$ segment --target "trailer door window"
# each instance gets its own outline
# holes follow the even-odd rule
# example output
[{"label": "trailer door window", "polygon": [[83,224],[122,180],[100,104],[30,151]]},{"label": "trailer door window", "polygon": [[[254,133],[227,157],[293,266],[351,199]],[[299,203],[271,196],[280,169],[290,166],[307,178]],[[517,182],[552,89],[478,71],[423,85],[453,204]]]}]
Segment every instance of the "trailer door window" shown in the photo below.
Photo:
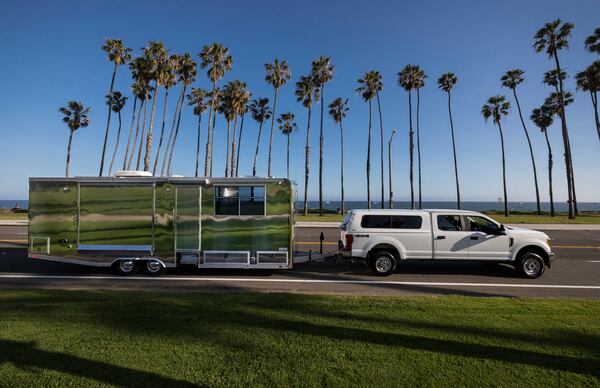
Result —
[{"label": "trailer door window", "polygon": [[215,215],[265,215],[265,190],[263,186],[218,186],[215,192]]}]

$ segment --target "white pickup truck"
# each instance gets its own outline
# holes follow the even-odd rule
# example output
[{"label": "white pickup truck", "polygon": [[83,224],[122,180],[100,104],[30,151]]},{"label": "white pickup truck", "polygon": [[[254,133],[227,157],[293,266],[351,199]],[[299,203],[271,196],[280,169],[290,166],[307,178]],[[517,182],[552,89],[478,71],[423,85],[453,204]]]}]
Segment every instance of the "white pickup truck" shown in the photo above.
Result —
[{"label": "white pickup truck", "polygon": [[433,260],[490,261],[511,263],[526,278],[536,278],[541,276],[554,259],[549,236],[541,232],[527,229],[505,226],[482,214],[472,211],[450,210],[383,210],[352,210],[348,212],[341,226],[341,239],[340,244],[345,257],[365,259],[375,274],[383,276],[391,274],[399,260]]}]

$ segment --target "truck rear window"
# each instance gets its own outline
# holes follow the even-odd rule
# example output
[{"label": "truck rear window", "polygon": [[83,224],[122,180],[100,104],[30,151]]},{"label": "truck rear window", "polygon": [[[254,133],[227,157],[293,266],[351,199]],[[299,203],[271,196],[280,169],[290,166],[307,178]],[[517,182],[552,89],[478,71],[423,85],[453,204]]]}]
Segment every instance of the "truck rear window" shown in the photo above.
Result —
[{"label": "truck rear window", "polygon": [[422,216],[398,215],[363,215],[361,221],[361,228],[396,229],[420,229],[422,225]]}]

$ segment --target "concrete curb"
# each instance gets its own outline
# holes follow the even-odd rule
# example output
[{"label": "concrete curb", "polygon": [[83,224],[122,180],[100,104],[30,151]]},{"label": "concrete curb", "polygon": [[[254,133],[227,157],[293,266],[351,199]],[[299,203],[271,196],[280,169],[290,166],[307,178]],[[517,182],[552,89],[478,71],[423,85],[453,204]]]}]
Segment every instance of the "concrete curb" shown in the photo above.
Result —
[{"label": "concrete curb", "polygon": [[26,226],[28,225],[28,221],[26,220],[0,220],[0,226]]}]

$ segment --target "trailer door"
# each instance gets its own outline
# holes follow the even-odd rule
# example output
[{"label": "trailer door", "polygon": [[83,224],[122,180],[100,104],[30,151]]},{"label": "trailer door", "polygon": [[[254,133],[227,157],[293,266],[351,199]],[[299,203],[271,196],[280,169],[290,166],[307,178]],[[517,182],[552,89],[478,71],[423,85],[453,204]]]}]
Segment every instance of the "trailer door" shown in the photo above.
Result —
[{"label": "trailer door", "polygon": [[176,252],[182,252],[197,253],[200,249],[200,187],[195,185],[178,185],[176,188],[176,217],[175,215]]},{"label": "trailer door", "polygon": [[79,191],[79,210],[78,251],[83,252],[104,252],[109,255],[130,253],[139,255],[152,254],[154,237],[154,184],[81,184]]}]

